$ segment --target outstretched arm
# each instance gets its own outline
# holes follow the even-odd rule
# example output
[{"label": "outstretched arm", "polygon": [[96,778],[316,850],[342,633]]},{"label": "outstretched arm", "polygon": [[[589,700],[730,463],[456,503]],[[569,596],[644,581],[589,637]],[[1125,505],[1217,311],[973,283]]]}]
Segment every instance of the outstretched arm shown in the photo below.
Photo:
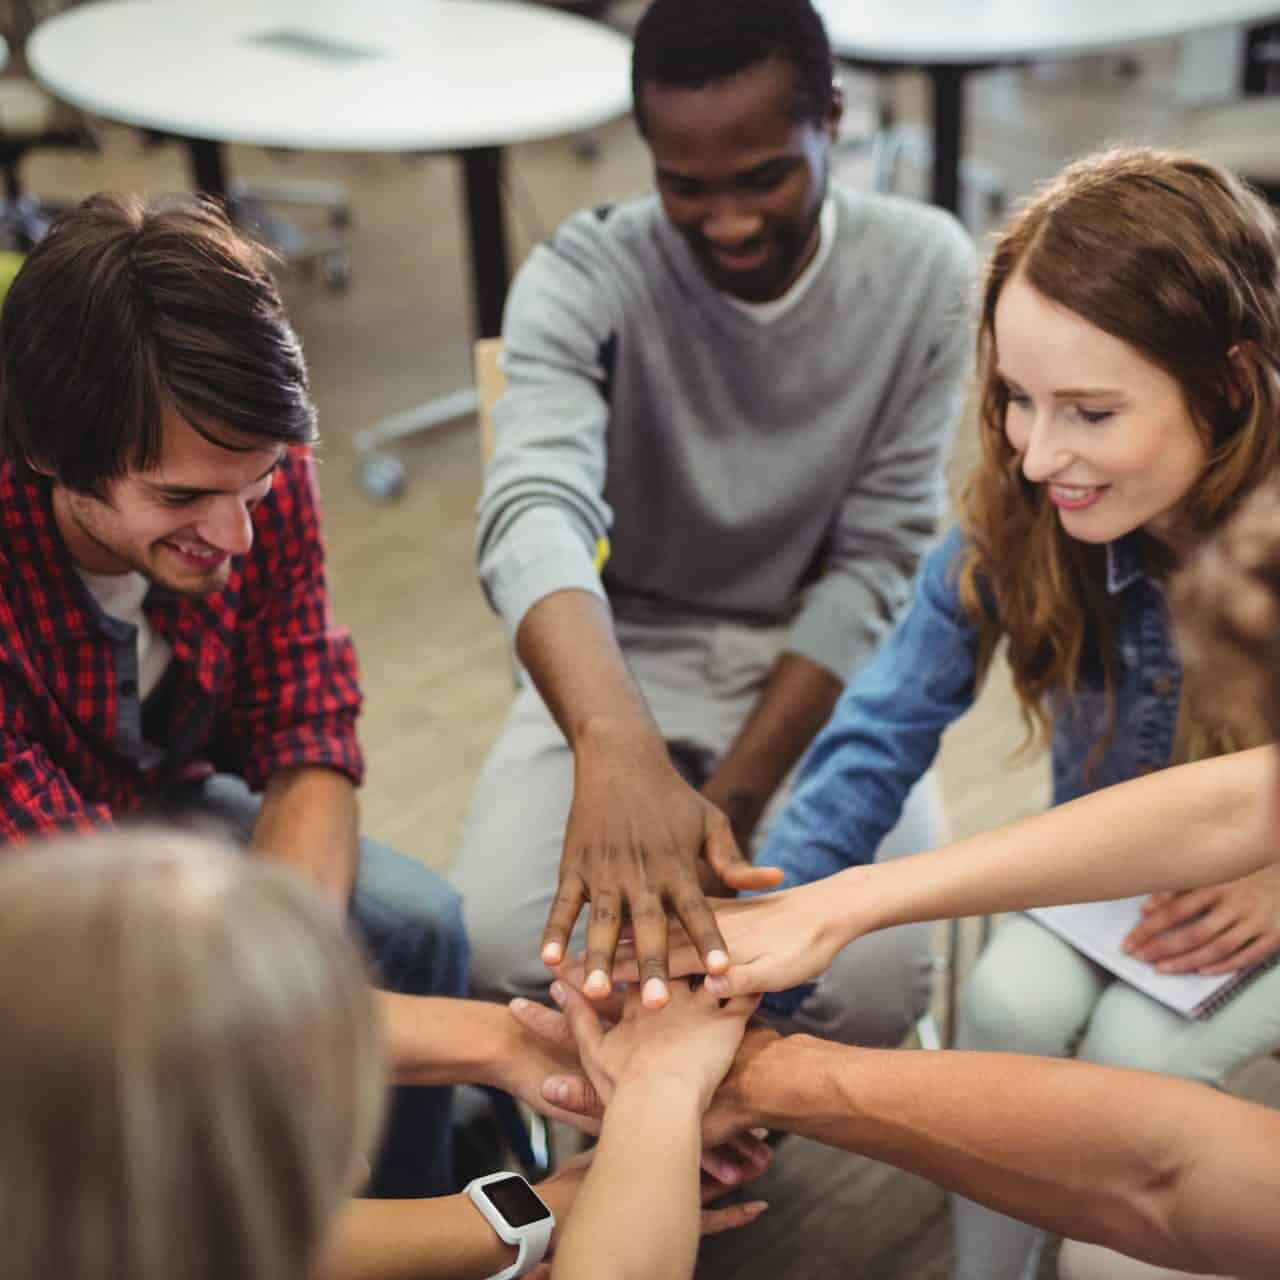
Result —
[{"label": "outstretched arm", "polygon": [[1280,1252],[1280,1114],[1195,1084],[1155,1075],[1022,1055],[860,1050],[798,1036],[783,1040],[764,1030],[751,1032],[717,1099],[738,1112],[735,1123],[768,1125],[894,1164],[1008,1214],[1071,1238],[1093,1241],[1161,1265],[1251,1279],[1274,1275]]},{"label": "outstretched arm", "polygon": [[[1265,801],[1275,763],[1271,746],[1168,769],[1114,786],[995,830],[955,842],[938,850],[882,864],[855,867],[812,884],[759,898],[716,904],[717,920],[735,962],[728,974],[711,985],[720,996],[783,989],[821,974],[839,949],[867,932],[906,922],[1005,912],[1040,905],[1119,898],[1146,892],[1214,884],[1246,875],[1276,860]],[[672,974],[701,972],[694,950],[681,942],[671,947]],[[634,975],[634,966],[621,966],[614,975],[622,980]]]}]

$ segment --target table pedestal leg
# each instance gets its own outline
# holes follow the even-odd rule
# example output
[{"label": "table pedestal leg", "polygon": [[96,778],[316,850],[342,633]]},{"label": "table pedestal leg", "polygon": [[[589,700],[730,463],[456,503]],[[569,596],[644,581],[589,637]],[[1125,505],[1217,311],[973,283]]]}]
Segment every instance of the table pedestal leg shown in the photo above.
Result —
[{"label": "table pedestal leg", "polygon": [[963,138],[963,80],[967,69],[953,66],[933,66],[930,70],[933,124],[933,155],[931,199],[933,204],[959,215],[959,179],[960,155]]},{"label": "table pedestal leg", "polygon": [[188,138],[184,140],[188,149],[189,162],[194,189],[199,192],[225,201],[228,188],[222,144],[212,140]]},{"label": "table pedestal leg", "polygon": [[502,311],[509,283],[509,258],[501,192],[502,154],[500,147],[467,149],[461,153],[465,191],[466,224],[471,263],[475,332],[478,337],[492,337],[501,334]]}]

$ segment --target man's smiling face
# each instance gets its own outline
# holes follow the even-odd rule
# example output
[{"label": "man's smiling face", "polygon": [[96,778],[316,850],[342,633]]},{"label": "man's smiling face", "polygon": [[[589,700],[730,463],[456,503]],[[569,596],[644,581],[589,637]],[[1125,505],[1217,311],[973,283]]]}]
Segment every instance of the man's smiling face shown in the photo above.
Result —
[{"label": "man's smiling face", "polygon": [[232,556],[247,554],[253,542],[252,512],[271,489],[274,471],[287,453],[283,445],[266,445],[228,430],[218,433],[231,447],[224,447],[203,437],[171,405],[164,411],[162,454],[153,469],[131,472],[111,485],[102,499],[54,485],[53,508],[60,534],[77,566],[91,573],[120,574],[135,571],[186,596],[201,597],[219,591],[227,583]]},{"label": "man's smiling face", "polygon": [[780,297],[817,251],[819,216],[827,188],[830,148],[842,114],[839,94],[834,97],[829,117],[821,121],[796,118],[796,70],[786,61],[771,59],[694,90],[650,82],[643,86],[643,115],[660,197],[669,220],[686,238],[708,278],[718,288],[745,301],[760,302]]}]

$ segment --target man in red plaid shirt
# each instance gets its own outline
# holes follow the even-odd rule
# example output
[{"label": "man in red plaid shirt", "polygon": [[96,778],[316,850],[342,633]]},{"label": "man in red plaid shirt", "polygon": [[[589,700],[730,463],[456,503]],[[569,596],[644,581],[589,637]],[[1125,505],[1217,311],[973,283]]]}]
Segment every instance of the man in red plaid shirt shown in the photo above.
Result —
[{"label": "man in red plaid shirt", "polygon": [[[251,848],[295,865],[352,913],[389,991],[446,997],[465,994],[468,955],[457,895],[425,866],[359,836],[356,793],[364,768],[355,726],[361,699],[353,645],[329,616],[312,445],[316,431],[303,356],[262,257],[214,209],[190,204],[152,210],[135,201],[99,195],[65,217],[27,259],[0,311],[0,843],[142,818],[221,819]],[[372,1186],[376,1195],[426,1195],[451,1190],[448,1089],[398,1089],[388,1143]],[[431,1045],[404,1033],[414,1002],[387,997],[392,1044],[431,1059]]]}]

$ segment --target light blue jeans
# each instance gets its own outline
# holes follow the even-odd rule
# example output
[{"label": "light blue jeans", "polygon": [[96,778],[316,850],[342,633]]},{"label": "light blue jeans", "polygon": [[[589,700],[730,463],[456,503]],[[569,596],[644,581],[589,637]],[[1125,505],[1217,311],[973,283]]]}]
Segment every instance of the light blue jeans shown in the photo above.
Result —
[{"label": "light blue jeans", "polygon": [[[1030,918],[1018,914],[1005,921],[979,959],[963,991],[957,1037],[959,1049],[1016,1052],[1055,1057],[1073,1056],[1097,1064],[1159,1072],[1223,1088],[1234,1071],[1280,1045],[1280,965],[1259,977],[1230,1002],[1204,1021],[1186,1019],[1118,980]],[[1034,1273],[1044,1234],[1037,1229],[954,1195],[952,1199],[956,1280],[1020,1280]],[[1000,1100],[992,1099],[991,1124],[1000,1124]]]},{"label": "light blue jeans", "polygon": [[[411,995],[461,998],[467,995],[469,954],[460,898],[444,879],[420,862],[363,836],[349,913],[370,954],[381,988]],[[404,1087],[393,1089],[384,1141],[365,1194],[377,1198],[416,1198],[448,1194],[456,1190],[452,1154],[452,1089],[445,1087]],[[211,824],[234,842],[247,844],[262,800],[240,778],[223,774],[166,798],[159,816],[203,826]]]}]

